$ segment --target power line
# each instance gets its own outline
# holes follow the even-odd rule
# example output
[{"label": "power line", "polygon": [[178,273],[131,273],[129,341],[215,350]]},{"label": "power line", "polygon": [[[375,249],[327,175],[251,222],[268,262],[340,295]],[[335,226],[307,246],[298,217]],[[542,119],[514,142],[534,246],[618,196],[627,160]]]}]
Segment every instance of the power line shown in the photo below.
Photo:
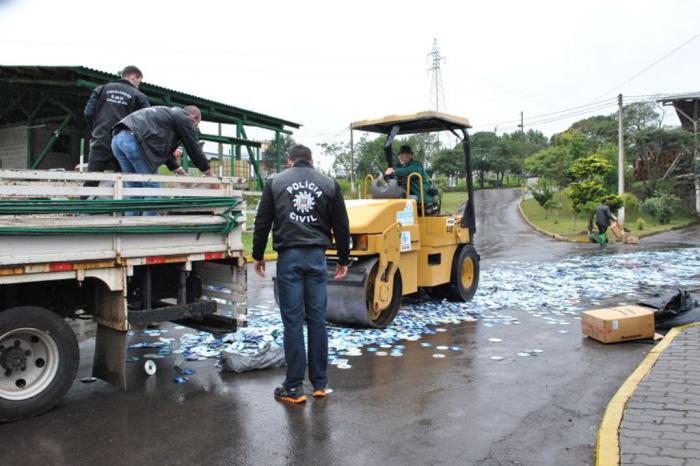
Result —
[{"label": "power line", "polygon": [[661,57],[648,66],[643,69],[618,85],[612,88],[599,96],[594,100],[597,100],[614,91],[615,91],[624,85],[635,79],[661,62],[700,36],[700,31],[685,41],[666,54]]}]

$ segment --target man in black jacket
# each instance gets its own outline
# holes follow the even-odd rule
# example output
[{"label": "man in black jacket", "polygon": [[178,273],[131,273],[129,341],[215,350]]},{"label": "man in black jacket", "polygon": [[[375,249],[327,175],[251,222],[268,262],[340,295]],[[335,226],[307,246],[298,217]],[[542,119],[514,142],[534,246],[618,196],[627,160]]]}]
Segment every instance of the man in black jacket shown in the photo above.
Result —
[{"label": "man in black jacket", "polygon": [[[186,148],[190,157],[196,166],[206,175],[213,176],[209,164],[199,144],[196,127],[201,120],[200,110],[194,106],[188,106],[183,108],[175,107],[156,106],[138,110],[120,121],[114,126],[112,144],[112,149],[123,173],[156,174],[160,165],[167,165],[169,169],[180,175],[186,175],[185,171],[179,166],[173,154],[176,148],[181,144]],[[127,182],[128,187],[158,187],[158,183]]]},{"label": "man in black jacket", "polygon": [[[307,363],[303,334],[303,324],[305,320],[308,328],[308,369],[314,397],[324,397],[327,393],[327,335],[325,325],[327,298],[327,272],[325,250],[336,247],[338,256],[334,279],[343,279],[346,275],[349,262],[349,221],[341,189],[336,182],[313,169],[311,150],[302,145],[291,147],[288,154],[289,168],[266,182],[255,221],[253,248],[256,272],[261,278],[265,276],[264,252],[270,228],[273,230],[273,247],[278,252],[277,271],[277,287],[281,314],[284,326],[284,345],[287,373],[283,385],[275,389],[274,395],[278,400],[300,404],[307,399],[302,386]],[[335,247],[332,243],[331,235],[335,236]]]},{"label": "man in black jacket", "polygon": [[[88,166],[89,172],[119,171],[119,166],[111,150],[112,129],[115,124],[134,111],[150,106],[145,95],[137,90],[143,78],[142,72],[136,66],[127,66],[121,73],[122,79],[100,86],[94,89],[85,108],[84,113],[92,127]],[[92,184],[97,185],[97,181]]]}]

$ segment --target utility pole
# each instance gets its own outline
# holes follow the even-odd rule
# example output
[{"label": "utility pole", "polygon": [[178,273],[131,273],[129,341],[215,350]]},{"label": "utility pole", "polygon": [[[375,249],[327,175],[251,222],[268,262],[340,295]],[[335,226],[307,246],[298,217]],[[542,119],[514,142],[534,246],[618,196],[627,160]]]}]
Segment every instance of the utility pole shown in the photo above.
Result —
[{"label": "utility pole", "polygon": [[[434,38],[432,49],[428,56],[429,60],[431,64],[428,70],[431,74],[431,101],[434,97],[433,107],[436,112],[440,110],[440,99],[444,99],[444,91],[442,83],[441,70],[441,63],[445,61],[445,57],[441,56],[440,53],[437,38]],[[438,132],[436,143],[436,154],[439,150],[440,144],[440,137]],[[425,160],[427,166],[429,161]]]},{"label": "utility pole", "polygon": [[[622,94],[618,94],[618,121],[619,119],[618,135],[618,195],[624,195],[624,135],[623,112],[623,98]],[[625,215],[624,204],[618,211],[618,222],[620,225],[624,225],[625,219]]]},{"label": "utility pole", "polygon": [[354,150],[354,146],[353,133],[352,124],[350,124],[350,141],[351,163],[350,177],[351,187],[351,191],[354,196],[356,194],[355,177],[355,165]]},{"label": "utility pole", "polygon": [[[521,160],[524,161],[525,157],[525,143],[524,122],[524,118],[523,111],[521,111],[520,114],[520,125],[519,125],[521,132]],[[520,183],[519,176],[518,174],[518,183]]]}]

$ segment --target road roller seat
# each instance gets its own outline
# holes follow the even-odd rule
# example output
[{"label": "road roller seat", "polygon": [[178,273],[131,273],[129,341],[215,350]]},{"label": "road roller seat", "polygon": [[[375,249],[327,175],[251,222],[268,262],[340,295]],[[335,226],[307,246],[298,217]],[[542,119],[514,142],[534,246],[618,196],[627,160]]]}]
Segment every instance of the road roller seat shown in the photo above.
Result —
[{"label": "road roller seat", "polygon": [[378,199],[398,199],[406,197],[406,190],[400,186],[397,179],[393,178],[384,183],[379,179],[373,181],[370,187],[373,198]]}]

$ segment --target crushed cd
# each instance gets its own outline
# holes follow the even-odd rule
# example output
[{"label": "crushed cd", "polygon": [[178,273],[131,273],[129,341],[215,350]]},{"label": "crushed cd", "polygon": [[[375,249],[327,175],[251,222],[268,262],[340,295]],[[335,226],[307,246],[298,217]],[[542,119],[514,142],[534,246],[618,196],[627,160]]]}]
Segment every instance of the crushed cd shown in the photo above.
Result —
[{"label": "crushed cd", "polygon": [[424,342],[420,343],[420,346],[424,348],[428,348],[432,346],[432,344],[428,342]]},{"label": "crushed cd", "polygon": [[383,351],[379,351],[375,352],[375,355],[378,356],[387,356],[388,354],[387,352]]},{"label": "crushed cd", "polygon": [[440,353],[436,353],[431,357],[441,359],[446,357],[445,354]]},{"label": "crushed cd", "polygon": [[541,349],[532,349],[531,352],[534,353],[543,353],[543,350]]},{"label": "crushed cd", "polygon": [[438,327],[440,328],[435,328],[435,331],[437,332],[444,333],[442,332],[447,332],[447,329],[446,328]]},{"label": "crushed cd", "polygon": [[491,356],[490,359],[495,361],[499,361],[503,360],[503,357],[499,356]]},{"label": "crushed cd", "polygon": [[404,353],[396,351],[392,351],[390,354],[390,356],[395,357],[402,357]]},{"label": "crushed cd", "polygon": [[499,338],[493,337],[494,338],[489,338],[489,340],[487,341],[494,343],[499,343],[503,341],[503,340]]},{"label": "crushed cd", "polygon": [[336,367],[340,369],[350,369],[352,366],[348,364],[340,364],[336,366]]},{"label": "crushed cd", "polygon": [[451,346],[450,349],[452,351],[461,351],[461,347],[457,346]]},{"label": "crushed cd", "polygon": [[146,361],[144,365],[144,369],[147,375],[151,376],[156,374],[157,370],[157,366],[153,360],[150,359]]},{"label": "crushed cd", "polygon": [[436,346],[436,349],[442,351],[447,350],[448,348],[448,346],[444,345],[440,345]]},{"label": "crushed cd", "polygon": [[563,334],[569,333],[569,331],[567,330],[558,330],[558,333]]},{"label": "crushed cd", "polygon": [[518,351],[517,356],[523,357],[527,357],[531,356],[531,354],[527,352],[519,352]]},{"label": "crushed cd", "polygon": [[422,337],[419,335],[411,335],[406,338],[407,341],[416,341],[420,339]]},{"label": "crushed cd", "polygon": [[367,349],[366,347],[366,351],[371,352],[376,352],[379,350],[375,347],[368,347]]}]

